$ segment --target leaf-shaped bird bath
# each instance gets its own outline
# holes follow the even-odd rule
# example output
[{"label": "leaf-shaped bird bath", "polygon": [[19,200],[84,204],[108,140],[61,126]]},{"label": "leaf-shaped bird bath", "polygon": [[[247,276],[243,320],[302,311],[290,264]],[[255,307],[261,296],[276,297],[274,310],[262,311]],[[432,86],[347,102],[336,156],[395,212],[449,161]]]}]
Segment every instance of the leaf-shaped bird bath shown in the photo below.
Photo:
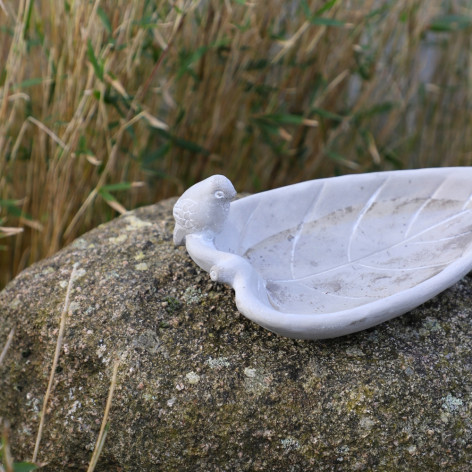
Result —
[{"label": "leaf-shaped bird bath", "polygon": [[277,333],[294,338],[317,339],[340,336],[365,329],[402,314],[416,307],[456,282],[472,269],[472,168],[457,167],[386,172],[346,176],[310,181],[257,194],[231,202],[236,192],[229,180],[222,176],[213,176],[193,186],[182,195],[173,210],[176,220],[175,243],[185,242],[189,254],[197,264],[210,273],[212,279],[229,284],[235,289],[237,306],[240,312],[262,326]]}]

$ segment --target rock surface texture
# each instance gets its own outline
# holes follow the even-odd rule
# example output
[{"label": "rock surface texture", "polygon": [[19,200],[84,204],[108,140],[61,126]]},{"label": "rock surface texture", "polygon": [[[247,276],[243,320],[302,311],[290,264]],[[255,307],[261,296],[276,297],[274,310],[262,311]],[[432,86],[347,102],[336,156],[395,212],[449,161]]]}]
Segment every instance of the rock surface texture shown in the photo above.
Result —
[{"label": "rock surface texture", "polygon": [[115,360],[120,360],[107,439],[96,471],[405,471],[468,471],[472,460],[472,279],[468,277],[425,305],[404,316],[355,335],[322,342],[292,340],[269,333],[237,313],[231,289],[215,284],[189,259],[184,248],[173,247],[172,199],[156,205],[139,209],[91,231],[54,256],[23,271],[0,295],[0,351],[12,327],[17,330],[0,370],[0,415],[11,423],[11,446],[17,461],[31,458],[52,362],[68,282],[74,264],[78,264],[59,362],[44,424],[44,431],[38,458],[48,471],[81,471],[87,468],[102,420]]}]

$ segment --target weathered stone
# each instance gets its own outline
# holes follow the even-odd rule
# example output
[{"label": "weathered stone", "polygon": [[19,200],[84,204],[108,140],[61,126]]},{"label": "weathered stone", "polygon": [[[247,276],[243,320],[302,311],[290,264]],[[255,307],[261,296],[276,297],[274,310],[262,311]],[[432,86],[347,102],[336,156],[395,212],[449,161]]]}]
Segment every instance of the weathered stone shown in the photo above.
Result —
[{"label": "weathered stone", "polygon": [[49,463],[45,471],[85,471],[99,430],[108,393],[114,360],[121,359],[110,418],[110,428],[96,471],[305,471],[310,470],[467,471],[472,461],[472,279],[467,277],[438,297],[413,312],[362,333],[323,342],[296,341],[274,335],[242,317],[236,310],[231,289],[216,285],[189,258],[184,249],[172,246],[172,199],[153,206],[136,210],[88,233],[57,254],[21,273],[0,295],[0,347],[13,326],[17,327],[14,340],[0,370],[0,416],[11,421],[11,446],[17,459],[31,458],[70,273],[74,264],[78,263],[63,346],[48,408],[38,460]]}]

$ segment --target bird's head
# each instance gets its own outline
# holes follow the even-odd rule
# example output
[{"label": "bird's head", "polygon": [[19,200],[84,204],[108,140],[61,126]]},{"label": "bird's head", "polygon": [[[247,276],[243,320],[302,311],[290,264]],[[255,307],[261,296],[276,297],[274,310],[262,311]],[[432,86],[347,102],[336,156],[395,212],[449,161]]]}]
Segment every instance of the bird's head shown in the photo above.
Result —
[{"label": "bird's head", "polygon": [[233,185],[229,179],[222,175],[214,175],[195,184],[183,193],[179,200],[183,201],[189,199],[196,202],[203,203],[220,202],[218,203],[229,202],[237,195]]},{"label": "bird's head", "polygon": [[229,202],[233,200],[236,195],[236,191],[233,185],[229,179],[222,175],[213,175],[201,183],[208,183],[208,190],[211,195],[215,200],[220,201],[225,201]]},{"label": "bird's head", "polygon": [[237,194],[230,180],[222,175],[214,175],[192,186],[184,192],[175,205],[173,213],[176,221],[176,226],[174,232],[174,242],[178,245],[183,244],[186,235],[200,233],[211,239],[222,230],[230,209],[230,203]]},{"label": "bird's head", "polygon": [[233,185],[229,179],[222,175],[214,175],[201,182],[204,186],[206,195],[201,199],[202,207],[206,207],[206,211],[204,211],[207,229],[212,233],[216,234],[220,232],[227,217],[230,209],[230,203],[236,197],[236,192]]}]

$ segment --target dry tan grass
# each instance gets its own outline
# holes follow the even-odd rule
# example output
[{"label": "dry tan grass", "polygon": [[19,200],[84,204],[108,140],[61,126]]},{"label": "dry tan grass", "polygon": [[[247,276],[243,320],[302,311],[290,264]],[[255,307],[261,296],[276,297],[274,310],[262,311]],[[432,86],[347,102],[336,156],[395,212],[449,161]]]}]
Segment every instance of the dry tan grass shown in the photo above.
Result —
[{"label": "dry tan grass", "polygon": [[[38,452],[39,454],[43,430],[45,423],[49,399],[53,390],[54,379],[59,358],[62,348],[67,319],[70,314],[69,311],[71,299],[71,293],[76,275],[78,266],[77,262],[71,270],[63,307],[60,318],[59,328],[56,341],[56,345],[50,372],[48,384],[43,400],[43,405],[40,416],[40,420],[33,453],[32,458],[30,463],[14,463],[10,450],[9,435],[9,422],[0,418],[0,426],[3,430],[0,436],[0,472],[30,471],[43,466],[38,463]],[[106,438],[108,430],[110,424],[109,419],[112,403],[114,391],[117,384],[117,376],[120,363],[117,358],[114,363],[113,371],[107,400],[101,426],[87,471],[88,472],[93,472],[99,460]],[[1,365],[12,342],[15,333],[15,329],[11,329],[4,347],[0,355],[0,365]]]},{"label": "dry tan grass", "polygon": [[55,252],[84,231],[120,212],[182,191],[184,187],[215,172],[227,174],[239,190],[259,190],[321,176],[393,168],[472,164],[472,112],[471,6],[469,1],[432,2],[424,0],[373,1],[274,0],[269,3],[256,0],[183,0],[150,2],[115,0],[34,2],[30,0],[1,0],[0,5],[0,234],[5,248],[0,253],[0,287],[28,264]]},{"label": "dry tan grass", "polygon": [[69,313],[68,313],[70,305],[70,296],[74,281],[77,266],[74,264],[69,280],[62,312],[61,312],[59,328],[53,360],[50,371],[50,374],[47,388],[43,400],[43,405],[40,417],[40,421],[36,438],[34,450],[32,458],[32,462],[35,463],[37,459],[46,417],[48,403],[53,387],[54,378],[59,358],[62,348],[66,323]]}]

